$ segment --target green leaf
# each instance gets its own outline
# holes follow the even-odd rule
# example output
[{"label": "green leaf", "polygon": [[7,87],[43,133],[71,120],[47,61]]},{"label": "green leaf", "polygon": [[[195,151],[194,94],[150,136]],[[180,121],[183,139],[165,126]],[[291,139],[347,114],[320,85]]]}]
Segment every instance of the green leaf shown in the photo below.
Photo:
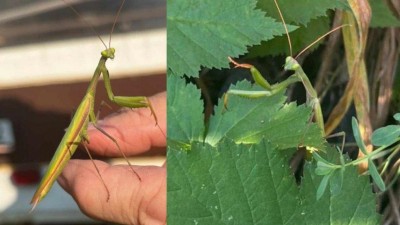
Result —
[{"label": "green leaf", "polygon": [[382,192],[385,191],[385,184],[375,166],[372,160],[370,159],[368,159],[368,168],[369,172],[375,183]]},{"label": "green leaf", "polygon": [[345,160],[344,155],[340,153],[339,156],[340,165],[343,167],[339,167],[335,164],[329,162],[318,154],[314,152],[313,154],[314,160],[315,158],[317,162],[316,165],[315,174],[325,176],[322,180],[317,190],[317,199],[321,199],[320,198],[323,194],[326,188],[328,180],[330,179],[331,181],[331,186],[332,194],[335,195],[340,193],[343,185],[344,174],[345,168]]},{"label": "green leaf", "polygon": [[[314,1],[311,3],[307,0],[289,1],[291,0],[279,0],[278,3],[282,12],[284,19],[287,24],[295,24],[301,27],[290,33],[290,36],[293,50],[293,54],[304,49],[318,38],[327,33],[330,29],[331,20],[327,15],[327,10],[336,8],[343,9],[350,9],[346,0],[328,0]],[[253,46],[249,51],[248,57],[257,57],[271,55],[277,55],[281,54],[290,55],[289,44],[286,35],[283,35],[268,41],[264,41],[259,45]],[[257,5],[269,15],[279,21],[281,21],[273,0],[261,0]],[[323,40],[313,45],[310,50],[315,49]]]},{"label": "green leaf", "polygon": [[[238,145],[225,138],[215,147],[202,143],[192,143],[191,150],[187,152],[168,147],[168,175],[167,190],[168,224],[180,225],[193,224],[287,224],[378,224],[379,217],[375,210],[376,205],[374,196],[367,176],[359,176],[355,168],[350,168],[344,172],[342,191],[334,196],[330,187],[318,201],[315,196],[317,184],[321,183],[321,176],[314,175],[315,165],[307,163],[303,179],[299,189],[288,164],[289,156],[286,151],[279,151],[273,144],[263,141],[254,145]],[[335,160],[339,161],[337,154]],[[330,151],[334,151],[331,147]]]},{"label": "green leaf", "polygon": [[[296,148],[300,145],[305,146],[314,147],[322,151],[326,143],[317,125],[313,123],[308,122],[311,115],[311,108],[303,106],[298,106],[294,103],[284,104],[286,97],[280,92],[272,96],[253,99],[245,98],[239,96],[231,95],[228,100],[227,111],[221,102],[215,110],[215,115],[210,118],[210,123],[205,142],[214,146],[225,137],[233,140],[237,143],[258,143],[263,138],[275,145],[280,149]],[[245,90],[249,91],[262,90],[259,86],[252,86],[248,81],[243,81],[230,88],[232,89]]]},{"label": "green leaf", "polygon": [[343,168],[338,169],[333,172],[330,180],[332,181],[330,183],[331,187],[331,192],[333,196],[335,196],[341,193],[342,190],[344,177],[345,167],[341,167]]},{"label": "green leaf", "polygon": [[375,146],[381,146],[385,145],[387,146],[392,144],[399,140],[398,139],[400,135],[400,126],[398,125],[389,125],[378,129],[373,132],[371,139],[372,144]]},{"label": "green leaf", "polygon": [[[349,8],[348,4],[346,0],[318,0],[314,1],[306,0],[295,0],[297,1],[289,0],[278,0],[277,2],[282,13],[285,21],[289,23],[301,24],[305,26],[309,23],[309,20],[328,15],[326,13],[328,9],[333,9],[337,8],[342,9],[347,9]],[[279,16],[278,11],[275,5],[274,0],[259,0],[257,6],[266,12],[268,16],[270,16],[280,21],[281,20]]]},{"label": "green leaf", "polygon": [[325,164],[333,166],[334,164],[330,162],[329,162],[325,159],[321,157],[318,153],[314,152],[312,154],[314,158],[317,162],[321,162]]},{"label": "green leaf", "polygon": [[326,163],[322,161],[318,161],[317,164],[316,171],[315,169],[315,174],[320,175],[327,175],[332,173],[335,169],[335,168],[331,166],[333,165],[327,164]]},{"label": "green leaf", "polygon": [[[271,144],[263,141],[258,145],[251,146],[247,145],[238,145],[225,139],[222,143],[215,148],[201,143],[193,144],[191,152],[184,152],[173,149],[168,149],[168,174],[174,174],[168,177],[168,223],[175,224],[194,224],[194,219],[200,224],[301,224],[300,203],[297,196],[298,190],[288,165],[288,160],[281,152],[276,150]],[[174,190],[170,192],[170,182],[175,184]]]},{"label": "green leaf", "polygon": [[[303,26],[290,33],[291,42],[293,50],[293,54],[297,53],[305,48],[319,37],[323,35],[329,31],[330,27],[330,20],[326,17],[322,17],[315,19],[311,20],[307,27]],[[280,36],[270,40],[261,42],[261,45],[257,45],[250,48],[249,52],[248,57],[255,57],[271,55],[277,55],[281,54],[290,55],[289,45],[288,40],[286,35]],[[311,47],[311,51],[319,46],[317,45],[322,42],[322,40]]]},{"label": "green leaf", "polygon": [[399,122],[400,122],[400,113],[396,113],[393,117],[395,117],[393,118]]},{"label": "green leaf", "polygon": [[[167,191],[168,223],[180,225],[193,224],[326,224],[334,224],[334,221],[355,221],[347,224],[377,224],[379,217],[375,212],[375,203],[368,179],[364,177],[359,177],[355,169],[343,171],[343,178],[339,177],[343,182],[335,183],[339,179],[330,179],[326,186],[317,190],[317,184],[321,184],[321,177],[309,172],[317,170],[315,164],[309,165],[299,190],[288,163],[292,151],[280,151],[279,138],[282,134],[280,130],[283,126],[290,134],[297,120],[302,120],[299,133],[307,133],[312,127],[307,123],[310,111],[302,112],[303,108],[284,104],[285,97],[281,94],[259,99],[246,99],[234,96],[229,100],[228,109],[225,113],[221,114],[222,106],[217,107],[214,118],[210,118],[210,131],[213,123],[219,124],[219,131],[225,134],[212,145],[192,138],[200,136],[198,132],[192,132],[194,127],[203,131],[203,127],[196,125],[202,121],[193,122],[187,121],[190,125],[180,125],[179,135],[168,133],[175,138],[180,138],[179,142],[189,143],[191,151],[185,151],[178,145],[173,144],[168,146],[168,172]],[[265,114],[277,120],[277,124],[267,124],[265,129],[270,131],[255,144],[237,144],[231,136],[226,132],[229,122],[236,124],[248,114],[253,115],[245,120],[250,128],[255,128],[261,119],[269,119],[259,116]],[[168,98],[168,103],[174,105],[186,104],[200,97],[192,85],[186,85],[183,80],[168,76],[168,88],[174,90],[173,97]],[[184,115],[168,111],[168,116],[179,118],[190,115],[195,114],[194,119],[200,116],[190,110],[198,110],[200,104],[194,102],[196,106],[178,107]],[[286,114],[290,115],[289,111],[296,111],[297,117],[285,125]],[[241,82],[237,87],[251,90],[250,85],[246,82]],[[336,154],[336,158],[323,157],[330,162],[340,163],[340,159]],[[260,104],[268,102],[267,106],[257,108]],[[321,138],[318,129],[314,136]],[[241,131],[247,133],[247,129],[240,127]],[[296,141],[283,139],[291,142],[296,146]],[[320,197],[318,201],[315,196],[317,192]],[[290,106],[288,111],[280,111]],[[331,147],[328,152],[336,152]],[[183,89],[179,93],[174,89]],[[169,137],[169,143],[175,141]],[[188,135],[193,133],[197,135]]]},{"label": "green leaf", "polygon": [[361,136],[358,125],[357,119],[354,117],[352,117],[352,126],[353,134],[357,144],[360,149],[364,154],[364,155],[368,155],[368,153],[366,149],[366,147],[361,137]]},{"label": "green leaf", "polygon": [[[380,224],[380,217],[376,212],[376,203],[375,196],[372,192],[369,180],[369,176],[358,176],[357,167],[347,167],[343,172],[343,178],[340,192],[336,192],[339,185],[335,179],[329,179],[327,190],[318,201],[316,198],[316,193],[321,182],[324,178],[313,173],[317,164],[315,163],[306,163],[304,171],[304,178],[300,187],[300,191],[303,199],[302,204],[304,207],[305,218],[308,224],[352,224],[356,225],[361,224]],[[340,162],[339,153],[332,148],[327,149],[328,155],[322,156],[329,161]]]},{"label": "green leaf", "polygon": [[[332,195],[336,195],[340,193],[342,189],[345,169],[344,165],[346,161],[350,161],[347,157],[345,160],[345,155],[342,154],[341,151],[336,151],[330,146],[328,154],[323,153],[319,153],[325,156],[323,157],[317,153],[313,153],[313,156],[316,161],[316,165],[315,174],[325,176],[323,177],[319,186],[317,190],[317,200],[321,198],[327,186],[329,180],[331,185],[330,190]],[[324,167],[330,167],[329,173],[324,174],[319,172]],[[342,167],[338,167],[337,165],[342,165]]]},{"label": "green leaf", "polygon": [[370,27],[376,28],[377,27],[399,27],[400,25],[400,20],[396,18],[385,3],[384,1],[380,0],[371,0],[369,1],[371,8],[372,12],[372,16],[371,20]]},{"label": "green leaf", "polygon": [[[168,67],[175,75],[180,76],[185,74],[191,76],[198,76],[198,72],[201,66],[210,68],[214,67],[217,68],[228,67],[228,56],[236,57],[247,52],[247,47],[255,44],[259,44],[262,40],[268,40],[285,32],[282,25],[271,18],[267,18],[261,10],[255,8],[256,4],[256,0],[239,0],[235,1],[225,0],[216,1],[210,0],[197,1],[193,0],[169,0],[167,6],[168,15],[167,16],[167,47]],[[292,30],[296,28],[292,26],[288,28]]]},{"label": "green leaf", "polygon": [[316,198],[317,200],[321,199],[321,198],[325,192],[327,186],[330,178],[331,176],[331,174],[328,174],[324,176],[323,177],[318,187],[316,194]]},{"label": "green leaf", "polygon": [[167,96],[168,105],[167,110],[168,132],[168,145],[175,144],[180,146],[180,148],[187,150],[191,141],[199,141],[203,140],[204,131],[205,129],[204,125],[203,104],[200,98],[200,92],[193,84],[186,84],[185,80],[176,76],[171,75],[172,71],[168,71],[167,82],[168,95]]}]

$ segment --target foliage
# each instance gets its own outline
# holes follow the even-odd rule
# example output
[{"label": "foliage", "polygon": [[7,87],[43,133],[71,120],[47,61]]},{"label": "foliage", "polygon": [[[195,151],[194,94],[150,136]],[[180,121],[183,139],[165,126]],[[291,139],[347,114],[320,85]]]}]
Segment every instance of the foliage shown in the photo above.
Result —
[{"label": "foliage", "polygon": [[[215,116],[211,117],[209,127],[205,141],[211,145],[215,145],[225,137],[231,139],[236,143],[247,143],[245,144],[258,143],[263,138],[268,137],[268,141],[275,145],[280,149],[284,149],[297,147],[301,142],[301,145],[313,147],[319,149],[324,149],[325,140],[319,136],[320,132],[316,124],[310,124],[308,121],[311,115],[311,109],[304,105],[297,107],[295,103],[285,104],[286,98],[283,91],[268,98],[248,99],[236,96],[229,97],[229,103],[226,110],[221,103],[215,110]],[[241,82],[230,89],[253,90],[260,90],[259,86],[252,86],[247,82]],[[287,132],[289,126],[292,132]]]},{"label": "foliage", "polygon": [[241,0],[235,1],[223,0],[219,1],[207,0],[200,1],[192,0],[174,0],[168,2],[167,7],[168,14],[167,19],[167,46],[168,68],[175,74],[180,76],[185,74],[192,76],[197,76],[200,66],[220,68],[228,66],[227,56],[231,56],[235,57],[246,52],[247,46],[253,45],[258,43],[262,40],[268,40],[285,32],[281,23],[277,22],[273,19],[268,17],[264,17],[263,12],[255,8],[256,4],[256,0]]},{"label": "foliage", "polygon": [[[260,1],[257,6],[263,10],[256,9],[257,0],[242,0],[234,1],[224,0],[218,1],[206,0],[202,1],[174,0],[170,0],[167,5],[167,30],[168,28],[167,40],[168,68],[176,75],[182,75],[197,76],[200,66],[220,68],[228,67],[228,63],[227,56],[237,57],[242,54],[246,53],[247,47],[258,44],[262,41],[267,41],[276,36],[284,35],[285,31],[279,18],[270,9],[276,10],[275,6],[272,1]],[[284,3],[285,15],[289,14],[293,15],[288,21],[299,21],[304,27],[312,19],[325,15],[326,11],[337,7],[344,8],[347,3],[343,0],[333,0],[316,1],[312,4],[316,4],[311,11],[307,0],[303,0],[290,4],[294,1],[278,1]],[[328,28],[326,19],[318,19],[313,22],[311,28],[303,33],[310,37],[314,37],[322,33]],[[298,9],[299,5],[307,8],[308,14],[300,13]],[[293,31],[297,26],[288,26],[289,31]],[[304,43],[300,41],[299,45],[295,45],[295,49]],[[293,40],[303,40],[303,38],[298,37]],[[274,15],[272,16],[264,16],[265,13]],[[324,29],[315,29],[318,27]]]},{"label": "foliage", "polygon": [[[375,199],[368,177],[359,176],[354,165],[337,150],[327,145],[318,127],[309,121],[312,114],[311,109],[303,105],[298,106],[295,102],[287,103],[283,91],[268,97],[249,99],[236,96],[230,96],[225,108],[221,98],[207,124],[204,120],[204,109],[200,91],[194,85],[187,83],[183,76],[196,77],[201,67],[210,68],[228,68],[228,56],[235,57],[248,52],[247,48],[269,40],[284,33],[283,26],[276,17],[270,16],[267,11],[277,8],[266,1],[242,0],[236,1],[200,1],[170,0],[168,4],[168,180],[168,223],[175,224],[370,224],[378,224],[380,217],[376,212]],[[288,29],[295,30],[299,24],[305,29],[310,24],[328,29],[329,18],[325,17],[327,10],[337,8],[344,9],[348,6],[343,0],[315,1],[311,4],[306,0],[297,1],[293,4],[282,1],[283,14],[296,16],[300,10],[296,6],[307,7],[309,14],[300,19],[295,17],[287,20],[299,21]],[[296,183],[288,162],[299,145],[318,150],[314,160],[306,163],[300,184]],[[279,54],[288,44],[283,37],[280,41],[273,42],[270,53]],[[246,90],[260,90],[245,81],[236,84],[235,89]],[[263,47],[257,47],[256,55],[265,54]],[[317,34],[305,31],[310,38]],[[366,159],[373,161],[375,154]],[[303,41],[300,34],[297,39]],[[304,41],[299,44],[304,47]]]},{"label": "foliage", "polygon": [[[168,222],[175,224],[320,224],[333,224],[345,221],[349,224],[378,224],[379,218],[375,211],[375,201],[367,176],[359,177],[355,167],[344,170],[341,191],[337,190],[336,181],[332,179],[318,201],[316,195],[317,188],[323,177],[317,175],[313,172],[317,167],[315,162],[307,163],[303,179],[299,189],[290,169],[288,162],[297,145],[288,146],[285,138],[277,139],[273,131],[279,133],[280,125],[270,126],[272,132],[261,130],[262,135],[257,136],[251,144],[236,144],[237,137],[228,135],[231,129],[223,129],[224,125],[218,131],[224,134],[210,145],[212,139],[198,140],[198,132],[193,132],[193,128],[202,126],[195,112],[186,111],[186,123],[181,123],[179,135],[174,134],[174,141],[169,138],[168,151]],[[298,125],[291,124],[282,126],[290,126],[295,130],[300,129],[300,132],[307,132],[308,127],[303,125],[309,120],[310,112],[308,108],[281,103],[284,95],[280,94],[272,99],[270,117],[284,117],[293,111],[297,112]],[[241,121],[245,121],[250,126],[257,126],[261,118],[255,119],[253,113],[241,114],[241,108],[237,107],[224,112],[218,112],[210,119],[213,124],[222,124],[225,116],[229,118],[242,114],[237,121],[231,120],[234,128]],[[339,162],[339,155],[334,149],[328,148],[329,156],[322,155],[331,162]],[[168,121],[177,114],[171,112],[185,108],[183,103],[168,107]],[[185,86],[185,96],[196,96],[197,90],[193,85],[189,84]],[[263,106],[265,101],[247,101],[247,106],[256,109]],[[168,102],[179,102],[180,95],[168,95]],[[197,108],[201,103],[200,96],[190,100]],[[169,75],[170,82],[179,82],[179,78]],[[324,142],[321,138],[316,145],[323,146]],[[294,107],[287,111],[279,111],[289,107]],[[288,136],[297,134],[288,132]],[[232,103],[239,100],[232,98]],[[308,113],[301,113],[304,109]],[[186,146],[185,150],[180,146]],[[318,136],[319,132],[313,135]]]},{"label": "foliage", "polygon": [[373,27],[399,27],[400,25],[400,20],[396,18],[385,3],[384,1],[376,0],[373,0],[369,1],[372,11],[372,15],[371,22],[370,26]]},{"label": "foliage", "polygon": [[[372,144],[375,146],[382,146],[386,145],[387,146],[391,145],[396,142],[399,141],[400,133],[400,125],[388,125],[388,126],[380,128],[374,131],[372,135]],[[400,124],[400,113],[398,113],[394,115],[394,119],[397,120]]]},{"label": "foliage", "polygon": [[[329,31],[330,27],[330,21],[327,15],[328,10],[336,8],[341,9],[348,9],[349,7],[346,0],[323,0],[310,2],[306,1],[279,0],[278,3],[286,23],[299,26],[299,28],[289,34],[292,42],[293,54],[301,50],[315,40],[315,37],[319,37]],[[283,54],[288,55],[290,54],[288,42],[286,35],[266,41],[265,40],[259,45],[255,46],[250,49],[250,57]],[[267,15],[279,21],[281,20],[273,0],[262,0],[258,2],[258,7],[265,11]],[[314,45],[311,49],[315,49],[319,45]]]}]

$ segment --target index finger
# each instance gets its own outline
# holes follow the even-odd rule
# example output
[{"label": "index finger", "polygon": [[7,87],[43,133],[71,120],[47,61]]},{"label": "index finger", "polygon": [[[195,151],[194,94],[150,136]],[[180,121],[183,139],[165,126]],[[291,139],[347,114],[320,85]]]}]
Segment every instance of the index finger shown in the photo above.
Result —
[{"label": "index finger", "polygon": [[[113,114],[98,122],[97,125],[114,139],[120,147],[120,149],[128,155],[133,155],[145,152],[154,147],[166,147],[166,139],[165,135],[166,131],[166,93],[162,92],[149,98],[158,119],[158,126],[156,124],[153,116],[148,108],[140,108],[131,110],[127,109],[115,114]],[[93,126],[89,126],[88,130],[89,142],[88,146],[92,152],[106,156],[121,156],[121,154],[113,141]]]}]

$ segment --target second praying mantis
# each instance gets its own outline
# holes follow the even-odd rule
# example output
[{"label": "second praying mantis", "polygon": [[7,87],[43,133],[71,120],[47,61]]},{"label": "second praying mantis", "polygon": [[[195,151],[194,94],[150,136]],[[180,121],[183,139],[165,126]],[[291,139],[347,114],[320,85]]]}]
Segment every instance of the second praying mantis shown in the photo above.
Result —
[{"label": "second praying mantis", "polygon": [[[303,70],[300,64],[291,56],[285,58],[284,71],[294,71],[294,74],[285,80],[279,83],[271,85],[261,74],[256,67],[250,64],[242,64],[238,63],[228,56],[228,58],[232,64],[236,67],[249,69],[255,83],[261,87],[266,90],[258,91],[253,91],[239,90],[231,89],[226,92],[224,96],[224,105],[226,109],[227,107],[229,95],[235,95],[248,98],[257,98],[270,96],[275,94],[279,92],[287,87],[291,84],[298,82],[302,82],[306,90],[307,94],[307,104],[313,108],[314,112],[315,120],[321,131],[322,137],[325,137],[324,124],[323,116],[320,104],[316,90],[313,87],[308,77]],[[283,23],[288,39],[289,47],[292,56],[292,50],[291,43],[288,30],[285,22],[276,0],[274,0],[276,6]],[[320,37],[312,43],[306,48],[297,55],[298,56],[303,53],[310,47],[331,33],[337,30],[342,28],[344,26],[339,26],[330,31],[324,35]]]},{"label": "second praying mantis", "polygon": [[[109,99],[111,101],[122,107],[135,108],[149,108],[157,126],[159,124],[154,110],[148,98],[144,96],[115,96],[112,91],[109,74],[106,64],[107,59],[114,59],[115,53],[115,49],[111,47],[111,37],[117,20],[125,2],[125,0],[123,0],[119,8],[111,30],[110,37],[109,46],[107,47],[99,35],[99,38],[106,48],[106,49],[101,52],[101,57],[86,92],[73,117],[54,155],[42,180],[31,201],[31,205],[33,203],[32,212],[37,205],[47,194],[69,160],[76,150],[79,144],[82,142],[95,167],[101,181],[107,191],[107,199],[110,198],[108,189],[103,179],[86,146],[89,141],[87,133],[88,124],[90,123],[115,144],[121,154],[129,164],[130,168],[137,178],[137,179],[142,180],[129,162],[115,139],[101,128],[96,125],[97,119],[94,110],[94,103],[97,84],[102,73],[106,91]],[[70,6],[73,11],[79,15],[75,9]]]}]

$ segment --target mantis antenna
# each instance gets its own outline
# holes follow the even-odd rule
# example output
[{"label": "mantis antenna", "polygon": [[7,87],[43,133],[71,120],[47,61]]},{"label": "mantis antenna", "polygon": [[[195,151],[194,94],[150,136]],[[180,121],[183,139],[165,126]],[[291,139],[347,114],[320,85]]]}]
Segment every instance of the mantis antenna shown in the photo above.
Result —
[{"label": "mantis antenna", "polygon": [[96,30],[93,28],[92,24],[89,23],[85,18],[81,16],[77,10],[65,0],[62,1],[77,15],[77,16],[82,19],[83,22],[87,24],[90,28],[97,36],[103,44],[107,50],[107,46]]},{"label": "mantis antenna", "polygon": [[[316,43],[321,40],[325,37],[334,32],[346,26],[351,26],[348,24],[344,24],[334,28],[327,33],[318,38],[302,50],[294,59],[296,59],[302,54],[310,48]],[[289,32],[287,28],[286,23],[278,4],[277,0],[274,0],[276,8],[278,9],[279,16],[281,19],[286,32],[286,35],[288,39],[289,46],[290,52],[290,56],[294,55],[293,54],[292,49],[292,42],[290,41],[290,37]]]},{"label": "mantis antenna", "polygon": [[123,1],[119,8],[116,16],[114,20],[113,25],[111,29],[109,40],[109,49],[111,46],[111,40],[114,29],[117,21],[119,17],[124,4],[126,0],[123,0]]},{"label": "mantis antenna", "polygon": [[290,52],[290,56],[294,55],[293,54],[292,49],[291,39],[287,28],[286,23],[282,14],[279,6],[277,2],[277,0],[274,0],[274,2],[278,11],[280,17],[284,26],[284,27],[288,41],[289,45]]},{"label": "mantis antenna", "polygon": [[[307,50],[316,43],[323,39],[323,38],[336,31],[346,26],[351,26],[347,24],[345,24],[340,26],[339,26],[331,30],[314,41],[305,48],[299,53],[298,52],[297,56],[293,58],[296,59]],[[282,21],[287,37],[290,50],[290,56],[294,55],[293,54],[292,49],[291,39],[285,21],[278,4],[277,1],[278,0],[274,0],[274,2],[278,11],[280,17]]]},{"label": "mantis antenna", "polygon": [[346,26],[350,26],[349,24],[346,24],[339,26],[331,30],[325,34],[320,37],[310,44],[299,53],[298,54],[295,58],[296,59],[307,50],[316,43],[318,42],[325,37],[334,32]]}]

